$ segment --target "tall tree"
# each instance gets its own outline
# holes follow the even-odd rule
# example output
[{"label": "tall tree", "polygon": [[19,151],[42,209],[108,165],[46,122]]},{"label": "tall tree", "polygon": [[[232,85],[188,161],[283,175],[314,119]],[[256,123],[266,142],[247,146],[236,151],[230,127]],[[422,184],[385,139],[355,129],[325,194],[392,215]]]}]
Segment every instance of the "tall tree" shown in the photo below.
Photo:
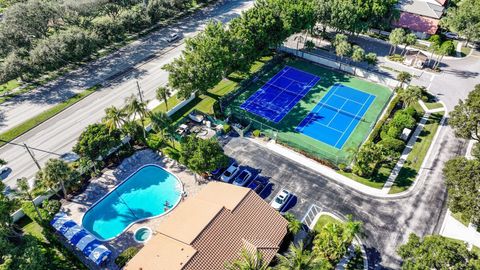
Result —
[{"label": "tall tree", "polygon": [[433,66],[433,69],[439,68],[438,67],[443,59],[444,56],[453,54],[455,51],[455,46],[451,40],[446,40],[448,41],[443,42],[441,46],[440,46],[438,50],[439,55],[436,60],[436,61]]},{"label": "tall tree", "polygon": [[33,194],[26,178],[22,178],[17,180],[17,190],[15,191],[15,195],[22,200],[24,200],[30,202],[33,206],[35,210],[40,221],[44,220],[43,219],[41,214],[37,206],[34,201],[34,196]]},{"label": "tall tree", "polygon": [[448,193],[448,202],[450,210],[455,213],[462,213],[462,216],[468,219],[473,223],[480,226],[480,199],[480,191],[478,187],[480,186],[480,161],[476,160],[468,160],[462,156],[448,161],[445,165],[443,172]]},{"label": "tall tree", "polygon": [[335,223],[327,223],[320,231],[315,237],[313,242],[314,246],[313,249],[313,253],[318,256],[322,257],[328,260],[332,265],[336,265],[342,257],[346,254],[347,250],[356,234],[360,232],[361,228],[361,223],[357,221],[353,221],[350,215],[347,221],[343,223],[339,224]]},{"label": "tall tree", "polygon": [[396,29],[392,30],[389,36],[389,42],[391,45],[390,52],[389,50],[389,55],[394,54],[395,54],[397,46],[403,43],[405,39],[405,32],[403,28],[394,28]]},{"label": "tall tree", "polygon": [[302,228],[302,222],[295,217],[292,213],[287,212],[284,216],[285,219],[289,222],[288,225],[288,230],[291,234],[296,235]]},{"label": "tall tree", "polygon": [[407,33],[409,34],[406,34],[403,41],[404,47],[402,50],[401,54],[404,55],[402,54],[406,53],[407,47],[410,46],[415,45],[417,40],[417,36],[416,35],[412,33]]},{"label": "tall tree", "polygon": [[228,270],[270,270],[271,268],[264,262],[262,252],[261,254],[258,250],[253,254],[249,251],[245,249],[242,249],[240,256],[240,258],[230,263],[227,263],[225,267]]},{"label": "tall tree", "polygon": [[452,7],[448,8],[446,16],[444,16],[440,22],[442,26],[467,38],[467,43],[472,40],[480,40],[480,0],[463,0],[458,3],[457,7]]},{"label": "tall tree", "polygon": [[[356,45],[354,46],[353,47],[352,55],[351,57],[352,61],[356,62],[357,63],[361,62],[365,60],[365,50],[360,47]],[[355,74],[356,66],[355,68],[354,72]]]},{"label": "tall tree", "polygon": [[151,123],[152,127],[153,130],[161,134],[161,135],[164,139],[167,135],[171,137],[173,132],[172,122],[171,120],[166,113],[162,112],[152,112],[150,116]]},{"label": "tall tree", "polygon": [[[348,57],[351,54],[352,48],[351,44],[345,41],[340,41],[335,47],[335,51],[337,56],[338,56],[343,60],[344,57]],[[341,68],[341,63],[343,62],[340,62],[340,66]]]},{"label": "tall tree", "polygon": [[472,268],[475,263],[478,263],[478,259],[476,255],[468,251],[465,244],[459,243],[445,237],[437,235],[427,236],[423,239],[420,239],[416,234],[410,234],[408,242],[400,247],[398,253],[403,260],[402,269],[479,269],[477,268]]},{"label": "tall tree", "polygon": [[36,178],[39,180],[42,185],[51,189],[55,191],[59,189],[62,191],[64,199],[68,199],[67,198],[68,193],[67,188],[75,182],[79,180],[79,176],[78,172],[71,167],[64,161],[60,159],[49,159],[46,163],[41,171],[38,171]]},{"label": "tall tree", "polygon": [[276,254],[279,261],[274,270],[315,270],[322,269],[329,263],[324,260],[316,256],[311,252],[305,248],[303,243],[302,242],[297,246],[293,244],[290,245],[288,253],[284,256],[285,255]]},{"label": "tall tree", "polygon": [[480,142],[480,84],[475,86],[474,90],[470,92],[466,100],[459,100],[459,104],[455,106],[453,111],[450,114],[449,124],[455,129],[455,133],[458,137],[466,139],[471,139]]},{"label": "tall tree", "polygon": [[400,91],[399,94],[400,98],[403,102],[404,103],[404,107],[407,107],[412,105],[420,99],[421,99],[423,95],[423,91],[421,87],[417,86],[410,85],[405,89]]},{"label": "tall tree", "polygon": [[135,95],[133,95],[126,99],[126,101],[125,110],[130,118],[134,120],[138,117],[141,123],[141,125],[143,129],[143,136],[144,140],[146,138],[145,123],[145,119],[148,115],[148,111],[146,102],[143,102],[138,99]]},{"label": "tall tree", "polygon": [[397,74],[397,78],[396,78],[399,82],[400,83],[399,87],[402,88],[404,83],[409,83],[411,81],[412,77],[412,75],[408,72],[404,71],[402,71]]},{"label": "tall tree", "polygon": [[[15,228],[15,223],[14,225],[13,219],[11,215],[15,208],[16,207],[14,201],[12,200],[6,195],[2,192],[0,192],[0,237],[5,235],[9,236],[11,235],[18,236],[18,233],[16,233]],[[4,190],[5,189],[5,185],[1,181],[0,183],[0,190]]]},{"label": "tall tree", "polygon": [[162,100],[164,101],[166,109],[167,112],[168,110],[168,98],[171,93],[171,90],[167,87],[162,86],[158,88],[157,87],[156,93],[156,97],[159,101]]},{"label": "tall tree", "polygon": [[88,126],[81,134],[76,145],[73,147],[73,151],[78,154],[83,158],[86,158],[94,162],[102,158],[106,158],[109,153],[109,151],[115,147],[119,146],[121,142],[120,137],[120,133],[118,130],[114,130],[110,131],[108,127],[104,124],[93,124]]},{"label": "tall tree", "polygon": [[377,55],[376,53],[371,52],[365,55],[365,61],[369,64],[367,65],[372,66],[374,65],[378,62]]},{"label": "tall tree", "polygon": [[225,167],[228,163],[228,157],[224,153],[223,148],[219,145],[218,141],[212,138],[206,140],[198,138],[194,136],[188,136],[181,146],[181,155],[180,162],[186,165],[189,169],[198,174],[201,174],[212,171],[218,168]]},{"label": "tall tree", "polygon": [[126,120],[127,115],[123,109],[119,109],[114,106],[112,106],[105,109],[106,116],[105,114],[105,116],[102,120],[109,130],[109,132],[113,132],[114,130],[118,130]]},{"label": "tall tree", "polygon": [[371,142],[366,142],[359,150],[356,156],[356,161],[354,165],[352,170],[354,174],[361,176],[367,177],[371,176],[377,167],[377,165],[384,161],[384,157],[382,153],[382,149],[381,145],[375,144]]}]

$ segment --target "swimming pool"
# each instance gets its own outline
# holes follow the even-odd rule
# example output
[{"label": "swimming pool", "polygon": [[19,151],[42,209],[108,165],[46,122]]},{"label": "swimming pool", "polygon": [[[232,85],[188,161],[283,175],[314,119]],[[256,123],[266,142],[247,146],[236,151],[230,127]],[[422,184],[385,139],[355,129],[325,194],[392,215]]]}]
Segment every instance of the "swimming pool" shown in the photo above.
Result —
[{"label": "swimming pool", "polygon": [[[179,203],[183,189],[181,183],[174,175],[162,168],[156,165],[147,165],[142,167],[126,179],[110,192],[97,202],[87,211],[83,217],[82,222],[83,227],[93,234],[99,240],[104,241],[112,239],[118,236],[136,222],[147,219],[157,217],[166,213],[172,209]],[[169,205],[168,210],[165,206],[167,201]]]}]

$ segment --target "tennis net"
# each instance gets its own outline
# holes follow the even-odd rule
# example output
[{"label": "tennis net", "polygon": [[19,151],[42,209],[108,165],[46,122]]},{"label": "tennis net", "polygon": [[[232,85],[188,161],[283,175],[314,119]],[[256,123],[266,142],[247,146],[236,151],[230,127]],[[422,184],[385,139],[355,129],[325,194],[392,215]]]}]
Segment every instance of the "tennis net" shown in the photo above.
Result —
[{"label": "tennis net", "polygon": [[349,116],[360,121],[364,121],[364,117],[362,116],[355,115],[352,113],[344,111],[338,108],[327,104],[322,102],[317,103],[321,105],[323,105],[322,106],[333,110],[338,112],[339,113]]}]

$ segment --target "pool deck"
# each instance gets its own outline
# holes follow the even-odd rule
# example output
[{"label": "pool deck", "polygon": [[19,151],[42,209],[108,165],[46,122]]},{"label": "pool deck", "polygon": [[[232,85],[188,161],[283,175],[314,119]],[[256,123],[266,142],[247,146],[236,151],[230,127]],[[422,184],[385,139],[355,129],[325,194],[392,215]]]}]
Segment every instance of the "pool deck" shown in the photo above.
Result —
[{"label": "pool deck", "polygon": [[[196,194],[203,186],[196,183],[194,175],[183,166],[172,160],[166,157],[163,157],[151,150],[142,150],[136,152],[131,156],[123,160],[122,164],[112,170],[106,169],[100,177],[92,179],[84,192],[81,193],[62,205],[62,211],[68,214],[71,219],[81,225],[83,216],[88,209],[96,202],[106,194],[112,190],[121,182],[141,167],[148,164],[156,164],[168,170],[172,173],[182,182],[184,190],[188,196]],[[147,220],[136,223],[118,237],[112,240],[103,243],[112,251],[112,261],[125,249],[132,246],[142,246],[138,243],[133,239],[134,232],[139,228],[145,226],[150,227],[155,235],[157,226],[161,223],[168,214],[160,217]],[[115,269],[114,265],[109,265],[106,269]]]}]

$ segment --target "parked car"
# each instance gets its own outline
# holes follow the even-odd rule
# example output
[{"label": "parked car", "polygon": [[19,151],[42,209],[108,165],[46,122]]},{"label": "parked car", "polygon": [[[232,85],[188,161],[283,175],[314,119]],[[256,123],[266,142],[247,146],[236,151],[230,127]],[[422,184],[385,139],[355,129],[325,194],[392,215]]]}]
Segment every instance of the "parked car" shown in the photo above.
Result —
[{"label": "parked car", "polygon": [[239,165],[236,163],[232,163],[223,173],[220,178],[221,181],[226,182],[230,182],[235,176],[239,171]]},{"label": "parked car", "polygon": [[244,186],[248,183],[252,176],[252,173],[246,169],[244,169],[238,174],[233,183],[235,185],[240,186]]},{"label": "parked car", "polygon": [[459,39],[459,35],[455,33],[451,32],[445,32],[444,34],[447,38],[452,39]]},{"label": "parked car", "polygon": [[179,35],[175,33],[171,33],[167,38],[167,42],[171,43],[172,42],[178,39],[179,37]]},{"label": "parked car", "polygon": [[282,189],[273,199],[270,204],[275,210],[280,211],[280,210],[286,203],[292,195],[291,192],[285,189]]},{"label": "parked car", "polygon": [[266,186],[267,183],[264,181],[260,179],[259,175],[258,175],[248,184],[247,188],[249,188],[251,189],[258,194],[259,194],[263,191]]},{"label": "parked car", "polygon": [[9,167],[5,165],[1,165],[3,166],[0,166],[0,174],[2,174],[10,169],[9,168]]}]

